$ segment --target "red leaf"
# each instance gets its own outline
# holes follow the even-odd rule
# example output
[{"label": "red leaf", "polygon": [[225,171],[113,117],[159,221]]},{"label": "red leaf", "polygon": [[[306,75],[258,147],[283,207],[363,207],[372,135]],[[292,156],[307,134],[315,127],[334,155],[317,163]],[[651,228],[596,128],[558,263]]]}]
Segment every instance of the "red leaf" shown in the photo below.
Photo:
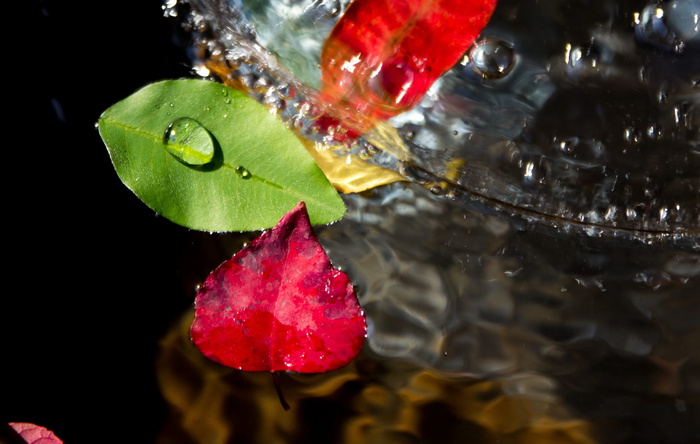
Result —
[{"label": "red leaf", "polygon": [[28,444],[63,444],[63,441],[56,437],[55,434],[46,428],[29,423],[8,423]]},{"label": "red leaf", "polygon": [[207,357],[227,366],[246,371],[293,371],[305,373],[327,372],[346,365],[358,354],[364,342],[366,331],[366,321],[351,284],[346,274],[334,268],[311,228],[305,204],[302,202],[280,220],[277,226],[261,235],[211,273],[199,289],[195,301],[195,318],[191,328],[191,336],[198,349]]},{"label": "red leaf", "polygon": [[321,56],[323,100],[330,105],[329,112],[354,130],[364,134],[377,119],[385,120],[415,106],[435,81],[460,60],[488,22],[496,6],[496,0],[354,0],[326,39]]}]

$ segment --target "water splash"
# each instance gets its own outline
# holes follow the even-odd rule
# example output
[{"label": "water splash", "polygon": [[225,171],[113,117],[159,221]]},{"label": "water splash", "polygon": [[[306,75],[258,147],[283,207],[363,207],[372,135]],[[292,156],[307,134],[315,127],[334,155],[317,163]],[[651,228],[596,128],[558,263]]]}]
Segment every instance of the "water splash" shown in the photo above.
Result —
[{"label": "water splash", "polygon": [[[182,21],[207,25],[193,37],[199,60],[226,83],[246,91],[284,119],[301,136],[333,146],[346,159],[353,155],[368,163],[397,171],[421,171],[426,183],[438,183],[449,176],[449,184],[499,203],[564,221],[600,224],[604,227],[665,233],[700,230],[700,200],[692,190],[699,188],[697,104],[698,78],[692,62],[699,57],[697,36],[690,38],[696,27],[667,23],[684,42],[682,53],[663,50],[640,37],[643,6],[605,4],[589,10],[575,12],[561,0],[545,0],[533,8],[519,8],[516,0],[502,0],[467,60],[443,76],[414,108],[391,119],[386,126],[392,129],[364,140],[379,149],[377,155],[367,156],[364,142],[353,144],[353,137],[324,122],[318,100],[320,46],[338,17],[327,13],[328,2],[305,0],[294,2],[266,1],[259,9],[233,8],[225,0],[188,0],[194,9],[192,20],[181,16]],[[645,198],[652,208],[641,217],[628,218],[625,211],[607,212],[610,207],[624,208]],[[693,8],[693,1],[663,3],[667,18]],[[296,36],[294,51],[281,51],[279,32]],[[637,186],[647,177],[660,185],[650,196]],[[558,144],[566,140],[579,140],[579,149],[566,153]],[[686,209],[670,218],[670,211],[678,205]],[[281,14],[289,8],[295,13],[286,17]],[[572,15],[583,15],[582,20],[571,20]],[[667,179],[673,170],[673,183]]]}]

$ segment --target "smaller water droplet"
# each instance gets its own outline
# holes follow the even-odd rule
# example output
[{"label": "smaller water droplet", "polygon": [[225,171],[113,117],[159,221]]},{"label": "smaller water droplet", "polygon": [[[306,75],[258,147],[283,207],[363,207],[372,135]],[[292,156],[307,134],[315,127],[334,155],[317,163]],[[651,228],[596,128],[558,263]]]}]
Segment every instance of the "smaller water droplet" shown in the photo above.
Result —
[{"label": "smaller water droplet", "polygon": [[236,174],[238,174],[241,178],[245,180],[253,178],[252,177],[252,175],[249,170],[242,166],[238,166],[235,170]]},{"label": "smaller water droplet", "polygon": [[286,102],[278,95],[274,89],[271,89],[265,96],[263,101],[266,106],[273,112],[282,111],[286,108]]},{"label": "smaller water droplet", "polygon": [[643,203],[639,203],[628,206],[624,212],[629,220],[636,220],[641,219],[644,215],[647,206]]},{"label": "smaller water droplet", "polygon": [[294,98],[295,96],[295,91],[290,86],[285,84],[280,84],[282,85],[277,85],[275,90],[281,99],[285,100],[290,100]]},{"label": "smaller water droplet", "polygon": [[522,168],[523,174],[523,182],[526,186],[541,185],[549,183],[552,168],[550,160],[545,157],[541,157],[536,161],[529,161],[524,163]]},{"label": "smaller water droplet", "polygon": [[566,66],[568,75],[576,80],[599,75],[601,71],[605,72],[606,68],[612,56],[609,49],[603,46],[596,39],[592,39],[579,46],[566,45],[565,58]]},{"label": "smaller water droplet", "polygon": [[190,165],[203,165],[211,162],[214,155],[214,143],[210,134],[204,126],[194,119],[186,117],[182,117],[175,120],[170,123],[165,131],[163,140],[165,147],[169,153],[184,163]]},{"label": "smaller water droplet", "polygon": [[444,194],[445,192],[445,190],[441,185],[437,184],[439,185],[434,185],[430,187],[430,192],[435,195],[440,196]]},{"label": "smaller water droplet", "polygon": [[648,138],[652,140],[659,138],[661,135],[661,131],[656,125],[652,124],[647,128],[646,134],[647,133]]},{"label": "smaller water droplet", "polygon": [[512,69],[515,63],[515,53],[511,44],[502,40],[490,39],[483,39],[473,45],[469,52],[468,57],[473,70],[482,77],[488,79],[498,79],[506,76]]},{"label": "smaller water droplet", "polygon": [[328,15],[332,17],[335,17],[339,15],[341,11],[341,5],[339,1],[337,0],[325,0],[323,4],[326,10]]},{"label": "smaller water droplet", "polygon": [[309,120],[315,120],[319,118],[323,114],[320,108],[308,102],[301,103],[299,110],[300,114],[305,118]]},{"label": "smaller water droplet", "polygon": [[631,126],[624,129],[623,136],[625,142],[630,145],[636,145],[641,139],[642,135],[640,130],[633,126]]},{"label": "smaller water droplet", "polygon": [[573,152],[574,148],[577,143],[577,138],[568,138],[559,142],[558,143],[558,147],[561,152],[565,154],[570,154]]}]

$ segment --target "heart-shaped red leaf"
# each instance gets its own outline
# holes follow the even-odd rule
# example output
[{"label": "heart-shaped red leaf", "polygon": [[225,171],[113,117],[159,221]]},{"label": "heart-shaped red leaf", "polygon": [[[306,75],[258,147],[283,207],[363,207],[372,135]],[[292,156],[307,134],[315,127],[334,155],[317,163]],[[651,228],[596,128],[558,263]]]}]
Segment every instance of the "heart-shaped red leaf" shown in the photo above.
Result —
[{"label": "heart-shaped red leaf", "polygon": [[312,230],[304,202],[300,202],[295,208],[282,218],[275,228],[265,232],[212,272],[198,290],[195,301],[195,318],[191,328],[191,336],[197,348],[208,358],[227,366],[246,371],[293,371],[305,373],[327,372],[346,365],[360,352],[366,335],[366,321],[351,284],[346,274],[334,268]]}]

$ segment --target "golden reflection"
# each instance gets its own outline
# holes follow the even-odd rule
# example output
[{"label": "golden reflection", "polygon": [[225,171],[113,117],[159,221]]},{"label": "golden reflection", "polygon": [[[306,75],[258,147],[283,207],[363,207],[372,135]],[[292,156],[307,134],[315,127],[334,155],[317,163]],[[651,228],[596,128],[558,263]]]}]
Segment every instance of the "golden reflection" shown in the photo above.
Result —
[{"label": "golden reflection", "polygon": [[193,313],[188,313],[161,342],[161,350],[156,363],[157,377],[164,397],[171,408],[171,414],[157,444],[267,444],[301,442],[307,443],[366,444],[436,443],[587,444],[595,444],[593,426],[573,414],[556,392],[557,385],[542,375],[524,374],[497,380],[482,380],[449,378],[402,363],[375,359],[365,351],[351,364],[337,371],[317,375],[281,374],[281,389],[292,408],[288,412],[282,408],[270,374],[241,372],[221,366],[206,359],[195,349],[188,336]]}]

